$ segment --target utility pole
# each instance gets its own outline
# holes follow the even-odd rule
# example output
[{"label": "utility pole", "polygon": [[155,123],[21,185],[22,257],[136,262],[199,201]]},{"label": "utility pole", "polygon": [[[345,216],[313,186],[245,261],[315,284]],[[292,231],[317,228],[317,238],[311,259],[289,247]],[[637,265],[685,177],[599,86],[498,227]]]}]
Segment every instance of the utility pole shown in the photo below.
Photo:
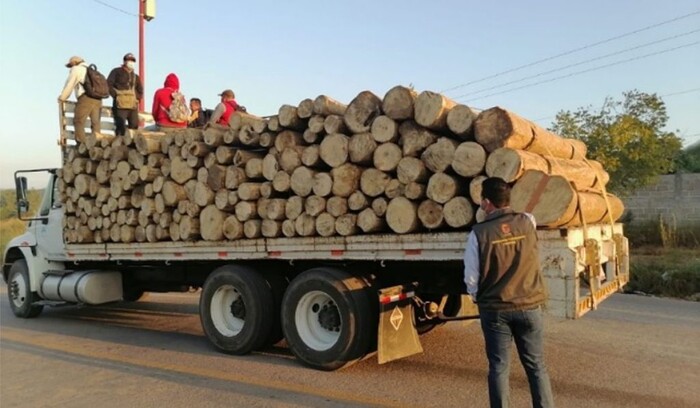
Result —
[{"label": "utility pole", "polygon": [[[155,16],[156,7],[155,4],[155,0],[139,0],[139,14],[138,18],[139,30],[139,74],[144,90],[144,96],[145,94],[146,84],[145,61],[145,21],[151,21]],[[143,97],[139,103],[139,111],[143,112],[145,109],[145,101]]]}]

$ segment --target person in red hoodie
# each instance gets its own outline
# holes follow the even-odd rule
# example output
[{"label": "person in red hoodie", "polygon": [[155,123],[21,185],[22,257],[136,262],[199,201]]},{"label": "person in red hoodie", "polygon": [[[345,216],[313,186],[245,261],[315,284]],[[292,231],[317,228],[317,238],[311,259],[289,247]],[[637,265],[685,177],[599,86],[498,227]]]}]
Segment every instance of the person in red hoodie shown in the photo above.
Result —
[{"label": "person in red hoodie", "polygon": [[[159,128],[187,128],[187,120],[189,113],[184,97],[179,91],[179,79],[175,73],[169,73],[164,82],[164,87],[156,91],[153,98],[152,114],[156,123]],[[184,112],[172,112],[171,106],[174,102]],[[183,121],[174,120],[173,116],[177,117],[178,115],[184,117]],[[175,102],[176,98],[179,102]]]}]

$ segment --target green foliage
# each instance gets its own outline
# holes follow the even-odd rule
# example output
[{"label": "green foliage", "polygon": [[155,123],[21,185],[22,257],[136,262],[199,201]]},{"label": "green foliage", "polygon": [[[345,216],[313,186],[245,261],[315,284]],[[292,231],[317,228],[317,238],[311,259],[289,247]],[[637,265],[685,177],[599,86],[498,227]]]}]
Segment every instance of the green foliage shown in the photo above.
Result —
[{"label": "green foliage", "polygon": [[552,130],[562,136],[581,140],[585,142],[588,148],[588,156],[601,162],[610,175],[609,189],[617,194],[624,195],[653,182],[656,176],[674,171],[682,145],[681,141],[674,133],[662,131],[668,120],[665,104],[656,94],[648,94],[634,90],[623,94],[624,101],[617,101],[607,97],[600,110],[596,111],[591,107],[581,107],[575,112],[561,111],[557,114]]},{"label": "green foliage", "polygon": [[[0,257],[4,257],[4,251],[7,244],[10,240],[24,232],[26,228],[26,223],[17,218],[16,201],[16,194],[14,189],[7,189],[5,190],[0,190]],[[30,205],[30,214],[34,213],[40,208],[44,190],[30,190],[27,192]]]},{"label": "green foliage", "polygon": [[629,240],[631,246],[637,248],[647,246],[653,246],[667,248],[700,248],[700,225],[685,224],[677,225],[675,219],[666,220],[660,219],[656,222],[651,221],[645,222],[641,222],[635,221],[625,225],[625,235]]},{"label": "green foliage", "polygon": [[639,291],[649,294],[664,296],[683,298],[689,297],[700,292],[700,259],[696,251],[680,250],[672,250],[653,254],[632,256],[631,274],[630,281],[627,287],[627,291]]},{"label": "green foliage", "polygon": [[693,148],[688,148],[683,150],[680,154],[677,160],[677,166],[678,170],[689,173],[700,173],[700,144],[696,144],[698,145]]}]

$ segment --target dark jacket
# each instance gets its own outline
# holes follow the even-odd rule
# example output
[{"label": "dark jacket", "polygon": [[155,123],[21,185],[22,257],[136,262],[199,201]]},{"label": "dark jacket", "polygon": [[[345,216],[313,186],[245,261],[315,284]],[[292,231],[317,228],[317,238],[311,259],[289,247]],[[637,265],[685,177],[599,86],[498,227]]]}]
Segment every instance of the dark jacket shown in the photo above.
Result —
[{"label": "dark jacket", "polygon": [[188,123],[188,127],[193,128],[203,128],[207,123],[211,117],[212,111],[201,108],[201,109],[197,111],[192,113],[190,117],[192,119]]},{"label": "dark jacket", "polygon": [[110,94],[113,99],[113,105],[116,106],[116,90],[127,90],[133,88],[134,86],[137,99],[142,101],[143,97],[143,87],[139,76],[134,72],[129,72],[124,66],[120,66],[113,69],[110,73],[107,80],[110,90]]},{"label": "dark jacket", "polygon": [[173,100],[171,95],[175,92],[179,92],[179,79],[176,74],[170,73],[166,78],[164,82],[164,87],[156,91],[153,99],[152,114],[157,125],[174,128],[182,128],[187,127],[187,123],[183,122],[179,123],[171,121],[167,111],[170,107]]},{"label": "dark jacket", "polygon": [[502,209],[489,214],[485,221],[473,226],[472,231],[476,236],[479,250],[480,276],[477,297],[477,303],[481,309],[494,311],[504,311],[530,309],[543,304],[547,300],[540,268],[536,230],[531,220],[525,214],[515,213],[509,209]]}]

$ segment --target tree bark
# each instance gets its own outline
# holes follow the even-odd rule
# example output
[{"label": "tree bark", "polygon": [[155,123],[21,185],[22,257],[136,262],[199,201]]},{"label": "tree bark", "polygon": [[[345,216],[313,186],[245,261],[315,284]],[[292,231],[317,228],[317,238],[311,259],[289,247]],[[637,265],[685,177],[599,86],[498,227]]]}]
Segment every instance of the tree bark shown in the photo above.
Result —
[{"label": "tree bark", "polygon": [[465,188],[463,182],[455,177],[444,173],[437,173],[430,177],[426,193],[427,197],[441,204],[444,204],[455,196],[460,195]]},{"label": "tree bark", "polygon": [[291,180],[290,181],[291,185],[291,189],[297,196],[305,197],[311,194],[313,187],[314,181],[315,171],[306,167],[299,167],[294,170],[291,176]]},{"label": "tree bark", "polygon": [[286,193],[290,191],[291,187],[291,176],[287,173],[283,171],[278,171],[272,181],[272,188],[276,191],[282,193]]},{"label": "tree bark", "polygon": [[397,168],[398,164],[402,158],[402,152],[400,147],[393,143],[388,142],[380,145],[374,150],[373,161],[374,167],[379,170],[386,172],[392,172]]},{"label": "tree bark", "polygon": [[296,232],[295,225],[294,221],[292,220],[287,219],[282,222],[282,232],[284,236],[289,238],[294,237],[296,236]]},{"label": "tree bark", "polygon": [[301,215],[304,209],[304,199],[299,196],[291,196],[287,201],[285,207],[285,217],[290,220],[294,220]]},{"label": "tree bark", "polygon": [[328,165],[335,168],[347,162],[349,155],[348,149],[349,143],[349,138],[343,134],[336,133],[330,134],[324,138],[320,145],[319,152],[321,159]]},{"label": "tree bark", "polygon": [[399,143],[402,147],[403,156],[409,156],[418,157],[425,149],[436,141],[438,137],[433,133],[419,126],[414,121],[405,121],[399,126],[400,139]]},{"label": "tree bark", "polygon": [[307,197],[304,204],[304,212],[310,215],[315,217],[325,211],[326,205],[326,199],[322,197],[314,195],[310,195],[312,196]]},{"label": "tree bark", "polygon": [[396,121],[387,116],[381,115],[372,121],[370,133],[377,143],[396,142],[398,139],[398,125]]},{"label": "tree bark", "polygon": [[324,129],[325,133],[329,135],[337,133],[345,134],[348,130],[346,126],[342,115],[330,115],[325,118],[324,125]]},{"label": "tree bark", "polygon": [[415,121],[420,125],[430,129],[443,131],[447,129],[447,116],[450,111],[457,103],[443,95],[430,91],[423,91],[417,98],[415,102]]},{"label": "tree bark", "polygon": [[282,221],[276,221],[267,219],[262,221],[261,226],[261,232],[263,237],[270,238],[274,238],[282,236]]},{"label": "tree bark", "polygon": [[413,119],[414,115],[414,108],[415,102],[418,96],[417,92],[410,88],[398,85],[389,90],[383,98],[382,109],[386,116],[394,120],[400,120]]},{"label": "tree bark", "polygon": [[303,130],[306,126],[307,121],[303,119],[298,116],[298,108],[290,105],[282,105],[279,110],[278,115],[279,124],[283,127],[288,129],[299,130]]},{"label": "tree bark", "polygon": [[453,160],[451,165],[453,170],[458,174],[464,177],[473,177],[479,174],[483,171],[486,161],[486,153],[482,146],[475,142],[464,142],[459,145],[455,151]]},{"label": "tree bark", "polygon": [[245,172],[246,176],[250,179],[263,179],[262,168],[263,160],[260,158],[254,157],[256,158],[250,158],[245,164]]},{"label": "tree bark", "polygon": [[348,200],[345,198],[336,196],[332,196],[327,200],[326,205],[326,211],[331,215],[337,218],[348,212]]},{"label": "tree bark", "polygon": [[317,115],[329,116],[330,115],[336,115],[343,116],[348,106],[334,99],[324,95],[319,95],[314,101],[314,113]]},{"label": "tree bark", "polygon": [[183,216],[179,224],[180,232],[180,239],[184,241],[193,241],[199,239],[200,227],[199,219],[186,215],[188,216]]},{"label": "tree bark", "polygon": [[240,184],[248,180],[244,169],[234,166],[228,166],[226,170],[225,185],[226,189],[232,190],[237,189]]},{"label": "tree bark", "polygon": [[280,154],[279,163],[280,168],[288,173],[292,173],[296,168],[302,166],[302,155],[305,148],[301,146],[286,147]]},{"label": "tree bark", "polygon": [[301,157],[301,161],[304,166],[309,167],[317,167],[324,166],[320,156],[320,145],[312,145],[304,148]]},{"label": "tree bark", "polygon": [[360,188],[363,193],[370,197],[377,197],[383,194],[387,185],[391,179],[389,175],[375,168],[368,168],[363,171],[360,180]]},{"label": "tree bark", "polygon": [[326,212],[323,212],[316,217],[315,224],[316,231],[319,235],[323,237],[327,237],[335,235],[336,231],[335,226],[336,219],[337,218]]},{"label": "tree bark", "polygon": [[244,233],[243,224],[234,216],[229,216],[223,221],[222,231],[223,235],[229,240],[235,240],[240,239],[244,237]]},{"label": "tree bark", "polygon": [[208,176],[206,182],[209,187],[214,191],[217,192],[226,188],[225,184],[226,179],[227,167],[222,165],[214,165],[209,168],[208,172]]},{"label": "tree bark", "polygon": [[436,142],[427,147],[421,156],[421,159],[429,170],[435,173],[440,172],[445,172],[450,167],[453,162],[458,144],[456,141],[445,137],[439,137]]},{"label": "tree bark", "polygon": [[460,104],[456,104],[449,112],[446,119],[446,122],[448,129],[462,140],[473,140],[473,125],[477,115],[470,107]]},{"label": "tree bark", "polygon": [[332,193],[334,195],[342,197],[348,197],[355,191],[359,189],[359,184],[362,172],[361,168],[352,164],[347,163],[343,165],[332,169],[331,174],[333,180]]},{"label": "tree bark", "polygon": [[315,218],[307,214],[304,213],[295,219],[295,228],[297,235],[304,237],[312,236],[316,234],[315,222]]},{"label": "tree bark", "polygon": [[197,182],[195,188],[194,201],[197,205],[201,207],[205,207],[209,205],[214,203],[214,199],[215,193],[206,183],[201,182]]},{"label": "tree bark", "polygon": [[474,215],[474,208],[471,202],[465,197],[459,196],[453,198],[444,205],[443,210],[445,221],[451,228],[461,228],[466,226],[472,222]]},{"label": "tree bark", "polygon": [[171,165],[170,176],[175,182],[179,184],[183,184],[189,180],[195,178],[197,170],[187,165],[187,164],[182,158],[176,157],[171,160]]},{"label": "tree bark", "polygon": [[383,197],[378,197],[373,200],[371,206],[372,209],[378,217],[384,217],[386,213],[386,211],[388,204],[387,199]]},{"label": "tree bark", "polygon": [[227,217],[227,214],[218,209],[215,205],[210,205],[202,210],[199,217],[201,234],[202,239],[208,241],[219,241],[224,238],[223,227],[224,222]]},{"label": "tree bark", "polygon": [[308,119],[313,115],[314,111],[314,100],[308,98],[301,101],[298,105],[297,111],[297,115],[302,119]]},{"label": "tree bark", "polygon": [[256,200],[261,197],[260,193],[260,189],[261,183],[250,182],[246,182],[240,184],[237,191],[238,195],[241,200]]},{"label": "tree bark", "polygon": [[337,218],[335,222],[335,228],[337,233],[342,236],[346,236],[355,235],[357,232],[357,214],[347,213]]},{"label": "tree bark", "polygon": [[260,238],[262,235],[262,221],[258,219],[253,219],[245,221],[244,226],[244,234],[246,238],[251,239]]},{"label": "tree bark", "polygon": [[405,184],[404,191],[404,196],[411,200],[419,200],[425,198],[426,194],[426,185],[414,182],[410,182],[412,183]]},{"label": "tree bark", "polygon": [[386,221],[391,230],[399,234],[404,234],[416,231],[418,228],[420,223],[417,214],[417,204],[403,197],[395,197],[388,203],[386,214]]},{"label": "tree bark", "polygon": [[472,179],[469,184],[469,194],[471,201],[479,205],[482,200],[482,194],[481,196],[482,188],[482,183],[487,177],[483,175],[479,175]]},{"label": "tree bark", "polygon": [[353,163],[364,165],[372,164],[374,151],[376,150],[377,144],[370,133],[359,133],[354,135],[349,139],[348,146],[349,159]]},{"label": "tree bark", "polygon": [[396,172],[398,180],[402,183],[407,184],[413,182],[418,182],[422,183],[427,181],[430,177],[430,173],[422,160],[414,157],[404,157],[399,161]]},{"label": "tree bark", "polygon": [[365,233],[369,233],[378,232],[382,231],[385,227],[385,222],[383,218],[378,217],[374,211],[370,208],[366,208],[357,215],[357,226]]},{"label": "tree bark", "polygon": [[404,196],[405,184],[402,183],[397,179],[390,180],[385,189],[385,196],[390,199],[396,198],[397,197]]},{"label": "tree bark", "polygon": [[418,217],[424,227],[430,230],[437,229],[443,226],[444,224],[443,206],[432,200],[428,199],[423,201],[418,207],[417,212]]},{"label": "tree bark", "polygon": [[254,218],[257,216],[257,201],[239,201],[235,207],[235,216],[239,221],[244,222]]},{"label": "tree bark", "polygon": [[285,148],[295,146],[303,146],[303,138],[301,133],[295,131],[289,130],[284,130],[277,135],[274,142],[274,146],[278,152],[282,152]]}]

